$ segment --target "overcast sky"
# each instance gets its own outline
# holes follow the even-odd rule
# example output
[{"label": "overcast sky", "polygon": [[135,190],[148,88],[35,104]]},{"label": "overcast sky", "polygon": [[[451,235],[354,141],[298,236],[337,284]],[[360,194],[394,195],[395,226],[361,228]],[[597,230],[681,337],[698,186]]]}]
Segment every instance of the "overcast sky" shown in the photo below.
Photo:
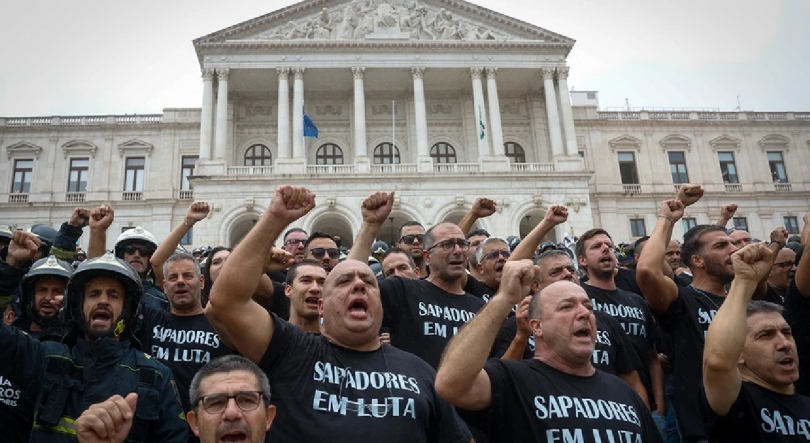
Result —
[{"label": "overcast sky", "polygon": [[[626,98],[633,107],[701,107],[735,110],[738,96],[743,110],[810,111],[810,0],[475,0],[478,4],[578,40],[568,60],[571,71],[568,85],[577,90],[598,90],[602,108],[624,106]],[[0,116],[25,116],[160,113],[163,108],[200,107],[202,92],[199,67],[191,40],[291,4],[280,0],[140,0],[136,2],[101,0],[52,0],[22,1],[4,0],[0,24]]]}]

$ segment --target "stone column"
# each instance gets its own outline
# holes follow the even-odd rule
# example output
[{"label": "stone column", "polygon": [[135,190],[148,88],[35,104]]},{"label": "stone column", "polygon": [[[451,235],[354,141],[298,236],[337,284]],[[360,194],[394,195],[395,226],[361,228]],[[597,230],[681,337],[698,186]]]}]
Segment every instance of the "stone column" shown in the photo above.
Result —
[{"label": "stone column", "polygon": [[291,155],[290,134],[290,119],[289,88],[288,76],[290,69],[285,67],[283,68],[277,68],[278,82],[278,123],[277,134],[278,158],[283,159],[289,159]]},{"label": "stone column", "polygon": [[412,67],[413,84],[414,92],[414,109],[416,136],[417,154],[417,165],[419,172],[428,172],[432,171],[432,159],[429,154],[426,108],[423,78],[425,67]]},{"label": "stone column", "polygon": [[490,130],[486,115],[483,91],[482,79],[481,79],[483,68],[472,67],[470,73],[472,78],[473,94],[473,100],[475,123],[476,138],[478,142],[479,156],[479,160],[486,158],[491,157],[491,153],[488,141],[487,134]]},{"label": "stone column", "polygon": [[202,73],[203,83],[203,95],[200,130],[200,137],[199,160],[208,160],[211,158],[212,138],[213,112],[213,83],[214,69],[204,69]]},{"label": "stone column", "polygon": [[303,133],[303,117],[304,95],[304,88],[303,77],[305,69],[303,67],[293,68],[294,78],[293,96],[292,119],[292,139],[293,157],[296,159],[305,159]]},{"label": "stone column", "polygon": [[227,153],[227,131],[228,109],[228,84],[229,68],[217,68],[218,86],[216,118],[215,143],[215,153],[214,157],[218,160],[225,160]]},{"label": "stone column", "polygon": [[354,157],[355,172],[370,172],[370,162],[367,151],[366,124],[364,86],[364,67],[352,67],[352,71],[354,80],[354,143],[355,159]]},{"label": "stone column", "polygon": [[491,130],[492,138],[493,152],[496,157],[505,156],[505,152],[500,110],[498,92],[496,79],[498,68],[486,68],[487,80],[487,97],[489,106]]},{"label": "stone column", "polygon": [[566,155],[570,156],[574,156],[578,155],[578,148],[572,110],[567,83],[567,78],[570,67],[557,68],[558,86],[558,91],[560,100],[562,116],[563,127],[565,134],[565,147]]},{"label": "stone column", "polygon": [[558,112],[553,79],[554,72],[554,68],[543,68],[542,73],[544,81],[544,85],[546,106],[547,116],[552,153],[552,157],[557,157],[565,155],[561,134],[560,121]]}]

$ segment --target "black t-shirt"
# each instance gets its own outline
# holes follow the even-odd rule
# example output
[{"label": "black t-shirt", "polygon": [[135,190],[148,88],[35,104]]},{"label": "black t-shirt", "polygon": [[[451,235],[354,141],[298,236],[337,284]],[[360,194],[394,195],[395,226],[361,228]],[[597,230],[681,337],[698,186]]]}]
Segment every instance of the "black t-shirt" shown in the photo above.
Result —
[{"label": "black t-shirt", "polygon": [[270,306],[268,306],[268,311],[274,313],[284,320],[289,320],[290,310],[290,301],[284,292],[286,284],[272,280],[274,291],[272,301]]},{"label": "black t-shirt", "polygon": [[614,281],[617,287],[625,291],[637,294],[642,294],[640,287],[637,282],[636,271],[628,269],[623,268],[619,268],[617,273],[614,277]]},{"label": "black t-shirt", "polygon": [[200,368],[210,361],[218,357],[236,353],[221,342],[218,335],[205,315],[179,316],[160,310],[144,307],[143,312],[144,316],[142,325],[138,335],[143,346],[142,350],[164,364],[173,372],[184,410],[190,411],[189,388],[193,377]]},{"label": "black t-shirt", "polygon": [[785,302],[786,291],[783,291],[769,284],[767,286],[767,291],[764,297],[763,296],[763,301],[774,303],[779,305],[784,306]]},{"label": "black t-shirt", "polygon": [[440,398],[434,389],[435,371],[421,359],[386,344],[374,351],[364,352],[351,350],[332,344],[324,337],[310,334],[274,316],[275,330],[269,346],[259,365],[268,374],[272,391],[272,402],[277,408],[277,416],[268,434],[268,441],[281,442],[381,442],[390,443],[433,442],[452,443],[469,442],[471,435],[451,405]]},{"label": "black t-shirt", "polygon": [[467,281],[464,288],[464,291],[474,296],[478,297],[482,299],[487,303],[490,301],[493,296],[497,293],[497,289],[491,287],[477,279],[473,276],[471,274],[467,274]]},{"label": "black t-shirt", "polygon": [[379,282],[382,302],[384,310],[383,327],[388,327],[391,335],[391,345],[420,357],[433,367],[437,368],[442,354],[446,346],[462,326],[472,320],[476,314],[485,304],[483,300],[466,293],[462,295],[448,293],[426,280],[405,279],[394,276]]},{"label": "black t-shirt", "polygon": [[673,403],[682,435],[687,438],[706,437],[699,407],[699,392],[702,379],[702,360],[706,333],[717,311],[724,301],[724,297],[698,290],[691,286],[678,288],[679,293],[664,315],[657,315],[660,327],[670,335],[671,348],[669,357],[674,379],[674,394]]},{"label": "black t-shirt", "polygon": [[612,375],[599,371],[588,377],[571,375],[558,370],[537,359],[521,360],[507,360],[491,359],[484,365],[491,382],[492,396],[491,414],[492,418],[490,435],[493,441],[514,442],[564,442],[597,443],[615,442],[652,443],[661,442],[661,438],[643,401],[624,381]]},{"label": "black t-shirt", "polygon": [[650,375],[649,362],[649,351],[654,349],[654,344],[660,337],[649,307],[641,295],[621,289],[613,291],[606,290],[587,284],[582,285],[592,302],[595,310],[604,312],[615,318],[629,337],[638,358],[642,365],[639,374],[648,394],[650,404],[654,407],[655,403]]},{"label": "black t-shirt", "polygon": [[28,442],[34,419],[34,397],[39,390],[38,386],[40,381],[33,377],[28,377],[21,371],[10,371],[6,373],[0,371],[0,443],[11,443]]},{"label": "black t-shirt", "polygon": [[[615,375],[625,374],[636,370],[641,371],[642,367],[629,339],[622,329],[620,323],[615,319],[602,311],[594,311],[597,321],[597,337],[592,357],[592,365],[602,371]],[[505,322],[498,334],[489,358],[501,358],[508,349],[517,334],[516,317],[510,317]],[[523,353],[523,359],[529,359],[534,356],[535,346],[535,337],[530,335]]]},{"label": "black t-shirt", "polygon": [[800,377],[796,385],[797,390],[800,394],[810,396],[810,299],[802,294],[795,285],[795,281],[791,281],[786,292],[784,317],[792,329],[792,333],[796,343],[799,362],[799,369]]},{"label": "black t-shirt", "polygon": [[687,286],[691,284],[693,280],[692,276],[684,272],[684,273],[679,274],[674,276],[673,281],[679,286]]},{"label": "black t-shirt", "polygon": [[810,442],[810,398],[799,394],[787,395],[774,392],[752,383],[743,382],[737,398],[726,416],[719,416],[711,409],[705,395],[705,391],[701,390],[701,407],[711,443],[758,443],[762,442],[777,443]]}]

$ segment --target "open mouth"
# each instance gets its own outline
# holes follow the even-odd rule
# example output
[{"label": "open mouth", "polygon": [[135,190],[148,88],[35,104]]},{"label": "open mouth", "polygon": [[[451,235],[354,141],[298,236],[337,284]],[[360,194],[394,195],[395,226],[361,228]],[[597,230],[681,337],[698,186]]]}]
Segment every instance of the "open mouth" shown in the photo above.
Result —
[{"label": "open mouth", "polygon": [[505,262],[500,262],[495,265],[495,271],[499,273],[502,272],[505,265]]},{"label": "open mouth", "polygon": [[613,260],[612,257],[608,256],[603,256],[605,257],[600,258],[599,262],[600,264],[607,263],[612,264]]},{"label": "open mouth", "polygon": [[778,361],[778,365],[783,369],[788,370],[792,370],[795,366],[795,359],[792,357],[784,357]]},{"label": "open mouth", "polygon": [[110,323],[112,319],[112,315],[107,311],[103,310],[99,310],[94,312],[91,316],[91,325],[106,325]]},{"label": "open mouth", "polygon": [[591,328],[587,327],[582,327],[575,330],[573,335],[578,338],[586,339],[590,339],[592,337],[592,333]]},{"label": "open mouth", "polygon": [[305,298],[304,302],[307,307],[311,309],[317,309],[318,305],[318,301],[320,300],[320,297],[314,296],[310,296]]},{"label": "open mouth", "polygon": [[240,430],[234,430],[226,433],[218,440],[221,442],[244,442],[248,441],[248,437],[246,433]]},{"label": "open mouth", "polygon": [[359,299],[354,301],[350,304],[348,308],[348,312],[351,317],[359,319],[365,319],[368,314],[368,304],[363,300]]}]

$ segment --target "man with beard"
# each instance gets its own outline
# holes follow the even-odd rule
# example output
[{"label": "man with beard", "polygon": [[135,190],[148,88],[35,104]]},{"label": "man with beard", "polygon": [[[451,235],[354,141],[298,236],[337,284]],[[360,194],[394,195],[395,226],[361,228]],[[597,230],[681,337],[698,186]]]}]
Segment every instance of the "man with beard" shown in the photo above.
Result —
[{"label": "man with beard", "polygon": [[316,334],[320,333],[318,305],[322,296],[323,285],[327,274],[319,262],[312,260],[306,259],[290,267],[287,273],[287,280],[283,292],[290,302],[290,314],[289,323],[298,327],[305,331]]},{"label": "man with beard", "polygon": [[425,236],[426,231],[422,224],[416,221],[407,221],[400,227],[398,235],[399,240],[395,243],[395,247],[399,248],[410,254],[416,265],[419,269],[419,275],[425,278],[428,274],[428,269],[423,255]]},{"label": "man with beard", "polygon": [[796,273],[796,254],[791,248],[782,248],[777,255],[767,280],[768,286],[768,294],[766,300],[780,305],[784,305],[786,292]]},{"label": "man with beard", "polygon": [[663,374],[654,341],[659,339],[657,327],[647,304],[641,295],[626,291],[617,287],[614,278],[614,271],[618,264],[612,239],[607,231],[597,228],[586,231],[579,237],[575,250],[580,267],[585,270],[589,278],[583,283],[583,287],[593,303],[594,309],[605,312],[618,320],[631,342],[642,367],[639,373],[648,395],[644,400],[653,412],[653,417],[663,436],[665,425],[665,407]]},{"label": "man with beard", "polygon": [[366,263],[368,251],[361,261],[348,259],[336,266],[326,278],[318,310],[322,318],[321,335],[310,334],[268,312],[250,299],[266,263],[271,258],[273,242],[288,224],[303,216],[315,206],[315,195],[305,188],[282,186],[277,188],[271,203],[245,238],[234,250],[214,285],[206,311],[218,331],[229,338],[242,355],[255,362],[268,374],[278,417],[268,436],[271,441],[312,441],[355,442],[359,438],[371,442],[457,442],[470,440],[469,432],[448,404],[439,398],[433,387],[434,371],[417,357],[381,343],[378,334],[383,319],[382,305],[377,279]]},{"label": "man with beard", "polygon": [[[171,372],[168,368],[133,347],[132,340],[138,328],[142,293],[140,279],[128,265],[109,254],[87,261],[75,271],[68,284],[64,302],[64,318],[71,329],[62,342],[41,342],[12,327],[0,326],[0,372],[12,368],[19,374],[36,381],[30,384],[32,398],[36,399],[31,441],[76,442],[75,421],[88,405],[102,402],[114,395],[126,396],[131,393],[137,393],[141,406],[135,414],[132,428],[128,435],[129,441],[137,442],[154,441],[179,443],[186,442],[188,431]],[[27,241],[23,246],[32,252],[37,245]]]},{"label": "man with beard", "polygon": [[797,394],[794,384],[799,377],[799,361],[792,330],[783,317],[781,306],[769,302],[759,301],[749,302],[760,281],[767,277],[774,259],[774,252],[762,244],[754,244],[741,249],[732,255],[735,277],[725,301],[715,317],[708,331],[703,359],[703,413],[708,422],[707,433],[711,442],[807,442],[810,438],[810,398]]},{"label": "man with beard", "polygon": [[304,251],[305,259],[312,260],[320,262],[321,266],[329,273],[339,262],[340,251],[332,236],[323,232],[313,232],[308,238],[304,246]]},{"label": "man with beard", "polygon": [[[684,442],[701,441],[707,439],[698,406],[699,402],[698,393],[701,380],[701,364],[705,334],[726,295],[725,287],[734,277],[731,255],[738,249],[726,233],[725,228],[715,225],[699,225],[685,233],[682,248],[682,260],[690,269],[694,278],[692,284],[686,287],[680,287],[663,272],[665,250],[671,239],[673,227],[683,216],[684,208],[698,201],[704,195],[701,186],[685,185],[677,200],[668,200],[662,203],[657,224],[639,260],[637,271],[638,282],[651,309],[657,316],[659,326],[671,336],[670,360],[675,386],[673,403],[681,433]],[[764,296],[767,287],[764,279],[757,289],[758,297]]]},{"label": "man with beard", "polygon": [[164,282],[163,287],[171,306],[170,312],[143,306],[143,325],[138,334],[142,349],[171,369],[175,379],[184,411],[189,411],[193,405],[189,404],[189,387],[195,373],[212,359],[234,353],[224,345],[205,314],[201,304],[201,294],[204,280],[198,263],[191,254],[184,252],[177,252],[167,259],[163,265]]}]

